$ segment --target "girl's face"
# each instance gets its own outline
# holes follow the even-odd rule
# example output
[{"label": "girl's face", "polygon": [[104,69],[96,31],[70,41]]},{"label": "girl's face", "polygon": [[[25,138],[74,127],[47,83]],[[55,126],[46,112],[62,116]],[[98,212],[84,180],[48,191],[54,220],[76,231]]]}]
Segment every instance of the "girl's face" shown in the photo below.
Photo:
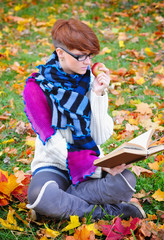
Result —
[{"label": "girl's face", "polygon": [[[86,73],[88,67],[91,63],[91,59],[90,58],[89,53],[85,52],[85,53],[80,51],[76,49],[70,50],[66,50],[59,48],[57,48],[56,51],[58,55],[61,66],[64,71],[69,74],[81,74],[81,75]],[[79,61],[74,57],[69,54],[72,54],[78,56],[85,55],[87,56],[85,60],[81,61]]]}]

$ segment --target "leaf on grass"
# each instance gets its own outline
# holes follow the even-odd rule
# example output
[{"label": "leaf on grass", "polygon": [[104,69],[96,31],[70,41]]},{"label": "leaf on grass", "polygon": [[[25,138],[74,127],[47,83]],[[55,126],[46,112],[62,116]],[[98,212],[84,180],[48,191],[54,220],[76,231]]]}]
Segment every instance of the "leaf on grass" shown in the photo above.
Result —
[{"label": "leaf on grass", "polygon": [[154,162],[152,163],[148,163],[149,168],[153,170],[157,170],[158,171],[160,167],[159,168],[159,163],[158,162]]},{"label": "leaf on grass", "polygon": [[18,158],[17,162],[21,162],[21,163],[29,165],[32,161],[32,158],[27,158],[29,159],[23,158],[19,159]]},{"label": "leaf on grass", "polygon": [[124,48],[125,46],[124,41],[122,40],[119,41],[119,46],[120,48]]},{"label": "leaf on grass", "polygon": [[15,140],[13,139],[8,139],[10,140],[6,140],[1,143],[1,144],[5,144],[14,143]]},{"label": "leaf on grass", "polygon": [[147,177],[151,177],[154,173],[151,171],[141,167],[135,165],[133,166],[132,167],[132,171],[139,177],[141,174],[146,176]]},{"label": "leaf on grass", "polygon": [[105,47],[101,50],[100,55],[104,55],[106,53],[111,53],[111,49],[107,48],[109,47]]},{"label": "leaf on grass", "polygon": [[25,122],[21,121],[18,121],[17,125],[16,123],[16,128],[15,132],[22,135],[23,134],[27,131],[27,128]]},{"label": "leaf on grass", "polygon": [[45,235],[46,237],[50,237],[55,238],[60,235],[60,232],[56,231],[53,230],[47,227],[45,223],[44,226],[46,227],[45,231]]},{"label": "leaf on grass", "polygon": [[136,108],[135,112],[138,112],[142,114],[148,114],[152,115],[152,110],[147,103],[143,103],[143,102],[139,104],[136,104],[137,110]]},{"label": "leaf on grass", "polygon": [[[149,145],[149,147],[155,146],[163,144],[164,146],[164,137],[163,137],[158,140]],[[164,158],[164,155],[159,155],[163,158]]]},{"label": "leaf on grass", "polygon": [[147,196],[151,194],[150,193],[146,193],[143,189],[139,192],[134,194],[133,197],[140,198],[138,199],[143,198]]},{"label": "leaf on grass", "polygon": [[124,98],[120,96],[116,101],[115,104],[117,106],[124,105],[125,103],[125,102]]},{"label": "leaf on grass", "polygon": [[70,222],[69,223],[66,227],[62,229],[62,232],[71,230],[72,229],[76,228],[82,224],[79,222],[79,217],[75,215],[74,216],[70,216]]},{"label": "leaf on grass", "polygon": [[164,192],[159,189],[151,196],[157,201],[164,201]]},{"label": "leaf on grass", "polygon": [[145,79],[142,77],[138,78],[135,79],[135,80],[138,85],[141,85],[145,83]]},{"label": "leaf on grass", "polygon": [[[16,176],[15,176],[11,174],[7,177],[6,181],[1,181],[0,184],[0,192],[8,196],[9,197],[12,191],[19,186],[19,182],[18,184],[17,181],[15,180],[17,180]],[[0,170],[1,176],[2,179],[4,177],[2,172]]]},{"label": "leaf on grass", "polygon": [[151,56],[155,56],[155,54],[151,49],[151,48],[146,47],[144,50],[147,55],[151,57]]},{"label": "leaf on grass", "polygon": [[26,139],[26,145],[27,145],[34,148],[35,146],[35,140],[36,138],[35,137],[31,137],[27,136]]},{"label": "leaf on grass", "polygon": [[89,231],[86,226],[87,225],[84,225],[75,230],[74,237],[73,235],[74,239],[79,240],[95,240],[95,233],[93,231]]},{"label": "leaf on grass", "polygon": [[20,232],[24,231],[24,229],[18,226],[17,223],[16,218],[15,220],[13,216],[15,212],[15,210],[11,209],[10,209],[7,216],[7,220],[2,220],[4,219],[0,218],[0,223],[5,230],[6,228],[11,230],[18,231],[22,231]]},{"label": "leaf on grass", "polygon": [[147,214],[147,218],[144,220],[148,221],[157,220],[157,217],[154,213],[153,215]]},{"label": "leaf on grass", "polygon": [[[28,185],[30,181],[31,175],[26,175],[22,172],[24,171],[19,171],[13,175],[14,174],[10,174],[8,177],[8,172],[6,172],[2,170],[0,170],[0,197],[1,195],[0,201],[0,205],[2,206],[8,204],[10,199],[12,195],[17,198],[21,201],[24,202],[27,197],[27,195]],[[7,201],[4,200],[6,199]],[[25,175],[22,175],[23,174]]]},{"label": "leaf on grass", "polygon": [[127,221],[123,220],[122,222],[121,219],[122,218],[117,217],[112,225],[102,225],[103,229],[103,234],[107,236],[106,240],[107,239],[111,239],[115,240],[119,239],[118,240],[123,238],[123,236],[125,236],[129,234],[131,234],[131,228],[134,231],[137,227],[140,220],[139,218],[131,218]]},{"label": "leaf on grass", "polygon": [[94,235],[100,236],[103,234],[97,230],[99,229],[95,228],[95,223],[91,223],[93,224],[86,225],[86,228],[90,231],[92,231],[96,234]]},{"label": "leaf on grass", "polygon": [[139,130],[139,127],[134,125],[132,125],[128,123],[126,123],[126,128],[125,126],[126,131],[132,131]]}]

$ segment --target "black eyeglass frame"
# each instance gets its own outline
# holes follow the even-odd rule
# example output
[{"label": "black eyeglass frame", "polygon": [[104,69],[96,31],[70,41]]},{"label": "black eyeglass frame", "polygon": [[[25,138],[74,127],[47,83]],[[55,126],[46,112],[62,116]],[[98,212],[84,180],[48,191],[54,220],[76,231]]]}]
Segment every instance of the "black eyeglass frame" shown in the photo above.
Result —
[{"label": "black eyeglass frame", "polygon": [[[85,55],[77,55],[70,52],[66,49],[65,49],[62,47],[57,47],[60,48],[70,55],[78,61],[85,61],[89,56],[89,59],[91,59],[95,56],[91,54]],[[80,58],[81,58],[84,57],[84,59],[80,60]]]}]

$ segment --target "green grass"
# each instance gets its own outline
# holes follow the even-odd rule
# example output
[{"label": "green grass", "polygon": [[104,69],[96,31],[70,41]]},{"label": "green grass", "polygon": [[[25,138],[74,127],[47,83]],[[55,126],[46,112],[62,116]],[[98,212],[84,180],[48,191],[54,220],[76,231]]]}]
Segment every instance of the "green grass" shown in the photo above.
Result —
[{"label": "green grass", "polygon": [[[38,61],[49,56],[53,50],[51,47],[51,30],[52,26],[37,26],[36,23],[41,22],[48,22],[53,18],[57,19],[60,18],[78,17],[90,24],[100,40],[101,48],[108,47],[112,53],[96,56],[93,62],[100,61],[104,62],[110,70],[117,70],[123,67],[128,70],[134,67],[133,62],[141,63],[150,65],[149,69],[145,74],[146,82],[142,85],[136,85],[131,88],[131,84],[123,82],[117,89],[121,91],[121,95],[125,100],[125,104],[117,107],[114,103],[118,97],[109,92],[109,99],[111,99],[109,106],[109,112],[111,116],[114,110],[128,110],[132,112],[136,109],[135,105],[130,103],[130,100],[138,100],[150,104],[154,104],[153,111],[154,117],[159,114],[163,114],[164,108],[157,108],[163,103],[164,95],[163,87],[151,85],[153,78],[158,74],[154,72],[154,68],[162,63],[162,59],[158,61],[154,61],[154,57],[148,56],[143,50],[148,47],[156,54],[162,50],[162,38],[154,40],[156,31],[161,31],[161,23],[157,17],[164,17],[164,10],[160,7],[155,8],[153,4],[161,3],[163,1],[118,1],[107,1],[103,0],[93,1],[68,1],[64,0],[60,1],[39,1],[23,0],[6,1],[1,2],[1,8],[0,39],[2,43],[0,46],[0,67],[0,99],[0,116],[6,113],[10,118],[7,120],[0,120],[0,125],[4,124],[7,128],[0,133],[0,168],[6,171],[12,172],[14,167],[18,167],[25,172],[30,170],[30,165],[25,165],[17,161],[21,156],[29,147],[25,144],[25,140],[28,134],[19,135],[11,125],[12,119],[16,123],[21,120],[27,123],[28,121],[25,115],[22,93],[25,80],[30,73],[34,71]],[[153,172],[155,173],[151,178],[140,176],[137,180],[137,184],[136,189],[139,193],[143,188],[147,194],[150,191],[150,198],[142,202],[145,211],[150,214],[156,214],[156,210],[164,210],[163,202],[155,201],[151,196],[159,188],[164,192],[164,174],[162,170]],[[15,231],[0,229],[0,235],[2,239],[10,240],[16,239],[31,240],[35,239],[37,231],[42,227],[32,223],[22,234]],[[105,153],[109,152],[125,140],[119,141],[112,136],[103,146]],[[23,32],[19,31],[20,24],[11,20],[7,20],[8,15],[21,17],[26,19],[31,18],[24,26]],[[119,54],[128,50],[136,50],[140,55],[144,55],[146,59],[138,60],[129,54],[125,54],[124,58]],[[17,149],[17,155],[9,155],[9,163],[4,163],[4,159],[8,156],[4,149],[8,147]],[[118,37],[121,32],[125,32],[128,40],[124,42],[126,48],[120,48],[119,45]],[[101,31],[108,28],[115,32],[113,39],[104,36]],[[136,164],[148,169],[148,162],[153,162],[155,157],[151,157],[146,160]],[[17,61],[23,69],[24,73],[20,74],[11,68]],[[5,220],[8,212],[8,206],[0,208],[0,215]],[[155,92],[155,95],[145,95],[143,92],[145,87]],[[139,124],[139,130],[134,132],[134,136],[146,130]],[[14,143],[10,144],[2,144],[5,140],[14,139]],[[17,83],[21,85],[19,94],[13,85]],[[26,5],[18,11],[15,10],[15,7],[24,4]],[[8,58],[3,57],[8,48],[9,54]],[[15,203],[11,202],[11,206],[18,211]],[[137,36],[139,41],[135,42],[130,41]],[[122,128],[123,130],[127,121],[123,121]],[[25,218],[27,214],[22,212],[20,215]],[[118,137],[120,129],[115,131]],[[22,223],[18,220],[18,224],[20,227]],[[112,60],[107,59],[110,54]],[[147,36],[143,36],[142,33],[147,33]],[[129,80],[126,76],[123,80]],[[56,239],[62,239],[61,235]],[[127,12],[128,16],[123,15]],[[13,108],[11,104],[13,99]],[[90,221],[90,216],[87,220]]]}]

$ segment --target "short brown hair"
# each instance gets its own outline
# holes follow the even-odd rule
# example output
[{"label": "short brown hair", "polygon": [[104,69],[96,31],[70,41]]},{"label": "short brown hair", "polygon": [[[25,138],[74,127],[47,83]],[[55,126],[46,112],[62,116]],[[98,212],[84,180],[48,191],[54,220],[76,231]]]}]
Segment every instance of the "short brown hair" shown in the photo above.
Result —
[{"label": "short brown hair", "polygon": [[96,35],[91,28],[84,23],[76,19],[71,18],[71,19],[66,20],[62,19],[58,19],[55,23],[52,30],[52,37],[55,47],[59,47],[60,45],[61,44],[67,47],[67,48],[71,50],[76,49],[83,52],[88,51],[93,54],[98,54],[100,50],[100,46],[99,41]]}]

